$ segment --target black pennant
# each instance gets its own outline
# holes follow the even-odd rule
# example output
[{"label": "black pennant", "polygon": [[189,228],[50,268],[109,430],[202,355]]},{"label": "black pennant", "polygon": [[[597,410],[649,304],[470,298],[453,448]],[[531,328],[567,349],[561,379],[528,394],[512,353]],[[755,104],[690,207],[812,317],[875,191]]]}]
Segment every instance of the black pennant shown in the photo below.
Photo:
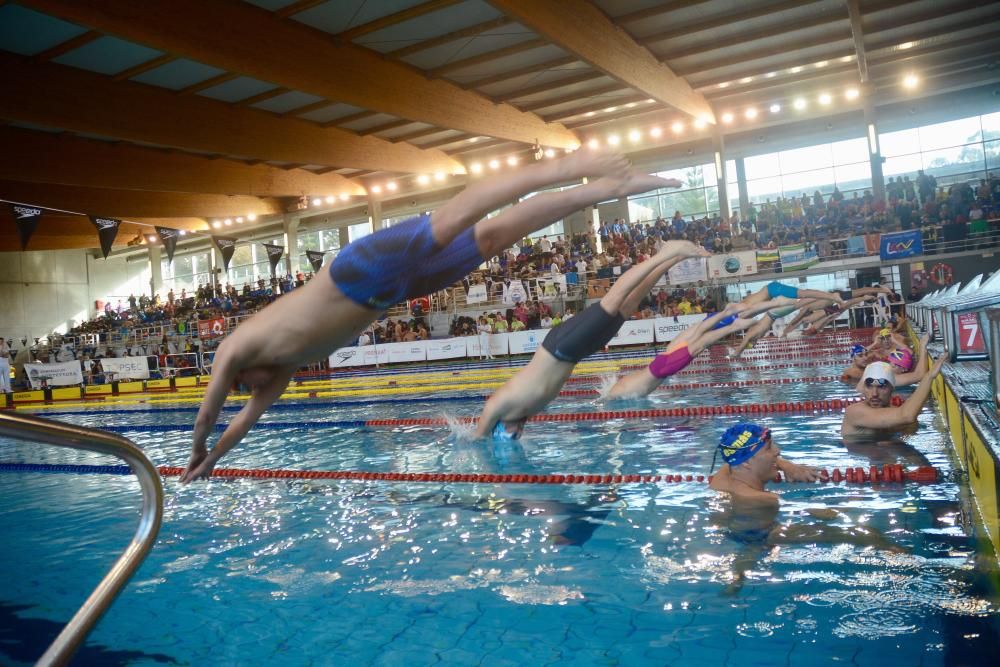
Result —
[{"label": "black pennant", "polygon": [[322,266],[325,252],[308,250],[306,252],[308,260],[313,268],[313,271],[318,273]]},{"label": "black pennant", "polygon": [[25,250],[29,240],[35,231],[43,212],[40,208],[15,204],[10,204],[12,213],[16,223],[21,242],[22,250]]},{"label": "black pennant", "polygon": [[90,216],[92,222],[98,231],[103,257],[106,259],[111,250],[114,241],[117,235],[121,221],[118,219]]},{"label": "black pennant", "polygon": [[213,240],[220,252],[223,258],[224,270],[228,272],[229,265],[235,251],[236,245],[238,239],[234,237],[220,237],[212,236]]},{"label": "black pennant", "polygon": [[179,234],[179,230],[171,228],[156,226],[155,228],[167,252],[168,263],[171,263],[176,247]]},{"label": "black pennant", "polygon": [[274,245],[264,243],[266,244],[262,244],[266,249],[270,265],[272,277],[276,275],[276,268],[285,250],[283,246]]}]

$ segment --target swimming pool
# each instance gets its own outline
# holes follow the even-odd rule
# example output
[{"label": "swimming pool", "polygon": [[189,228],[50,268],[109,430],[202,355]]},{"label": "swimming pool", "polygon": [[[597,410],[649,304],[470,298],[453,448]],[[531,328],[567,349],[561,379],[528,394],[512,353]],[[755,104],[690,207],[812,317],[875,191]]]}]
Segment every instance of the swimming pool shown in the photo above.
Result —
[{"label": "swimming pool", "polygon": [[[726,503],[700,483],[565,486],[285,480],[217,480],[185,487],[167,479],[164,523],[155,549],[78,654],[78,664],[550,664],[875,664],[890,659],[905,665],[993,664],[998,643],[997,603],[986,582],[998,574],[991,554],[979,557],[967,498],[951,460],[938,415],[925,408],[917,431],[895,445],[864,449],[839,441],[839,412],[762,415],[788,459],[828,467],[930,463],[943,474],[938,484],[786,485],[778,521],[812,531],[874,528],[886,539],[876,547],[845,543],[766,545],[732,523]],[[234,468],[441,472],[665,474],[709,472],[714,442],[734,417],[710,416],[531,423],[520,445],[464,442],[441,426],[361,427],[316,425],[365,418],[473,416],[489,388],[431,392],[399,372],[391,379],[368,374],[366,385],[419,392],[292,401],[276,410],[222,464]],[[131,538],[139,500],[136,481],[126,476],[0,472],[0,529],[7,538],[0,663],[21,665],[37,658]],[[755,404],[851,397],[850,386],[805,380],[836,375],[844,363],[831,352],[778,364],[754,361],[731,365],[716,355],[672,380],[684,390],[657,392],[648,400],[614,404],[620,408]],[[156,465],[183,465],[188,456],[191,403],[137,408],[58,410],[60,419],[86,425],[116,427],[142,445]],[[105,457],[0,440],[0,461],[109,464]],[[609,409],[588,396],[566,396],[553,403],[549,412],[589,412]],[[759,379],[795,382],[744,387],[692,385]],[[597,386],[596,378],[566,385],[573,391]],[[600,373],[603,361],[580,371]]]}]

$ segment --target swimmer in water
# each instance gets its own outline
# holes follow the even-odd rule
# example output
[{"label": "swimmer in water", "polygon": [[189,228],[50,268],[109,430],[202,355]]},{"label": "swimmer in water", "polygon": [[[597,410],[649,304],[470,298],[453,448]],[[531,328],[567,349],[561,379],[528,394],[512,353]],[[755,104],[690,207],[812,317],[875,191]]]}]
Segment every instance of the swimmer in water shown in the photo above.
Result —
[{"label": "swimmer in water", "polygon": [[756,322],[751,317],[765,310],[786,308],[791,300],[782,296],[770,301],[758,302],[751,307],[743,303],[731,304],[721,312],[711,316],[684,331],[668,345],[666,349],[655,357],[648,367],[622,376],[611,388],[604,398],[636,398],[646,396],[660,386],[664,380],[686,368],[696,357],[713,344],[731,334],[746,329]]},{"label": "swimmer in water", "polygon": [[[381,230],[344,247],[329,267],[304,286],[278,299],[238,327],[222,343],[215,354],[212,377],[194,424],[191,456],[181,483],[208,477],[220,458],[238,444],[270,405],[281,396],[295,371],[302,365],[325,356],[353,340],[391,305],[437,291],[455,282],[529,233],[595,203],[664,187],[680,187],[680,181],[649,176],[631,169],[621,154],[580,149],[558,160],[537,162],[499,177],[477,181],[433,212]],[[251,397],[229,424],[210,452],[206,447],[229,391],[238,383],[251,386]],[[592,177],[589,183],[560,191],[542,193],[513,205],[494,217],[485,216],[525,194],[584,178]]]},{"label": "swimmer in water", "polygon": [[689,257],[707,257],[710,253],[688,241],[669,241],[652,257],[626,271],[600,300],[569,320],[550,330],[528,365],[518,372],[489,398],[479,418],[475,434],[478,438],[491,435],[497,439],[516,439],[520,437],[527,419],[540,411],[557,396],[578,362],[604,347],[618,332],[625,320],[632,315],[658,279],[672,266]]},{"label": "swimmer in water", "polygon": [[841,433],[844,438],[866,438],[879,437],[880,432],[897,430],[914,423],[929,396],[932,382],[937,376],[948,355],[944,352],[920,381],[913,393],[898,407],[892,405],[892,396],[897,383],[892,367],[887,362],[873,362],[867,366],[857,388],[865,400],[849,405],[845,412],[842,424]]}]

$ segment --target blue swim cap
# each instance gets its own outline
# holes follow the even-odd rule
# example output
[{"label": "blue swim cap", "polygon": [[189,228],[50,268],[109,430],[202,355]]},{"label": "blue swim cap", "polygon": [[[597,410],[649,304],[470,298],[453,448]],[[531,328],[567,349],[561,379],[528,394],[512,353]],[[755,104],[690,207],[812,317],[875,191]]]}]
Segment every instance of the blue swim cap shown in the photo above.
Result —
[{"label": "blue swim cap", "polygon": [[850,356],[852,359],[859,354],[865,353],[866,348],[860,344],[856,344],[852,346],[850,352]]},{"label": "blue swim cap", "polygon": [[503,421],[498,421],[494,427],[492,434],[494,439],[502,441],[517,441],[520,437],[520,433],[516,431],[513,433],[508,432]]},{"label": "blue swim cap", "polygon": [[731,466],[736,466],[752,458],[766,443],[770,437],[770,429],[748,422],[740,422],[730,428],[721,436],[718,452],[722,454],[723,460]]},{"label": "blue swim cap", "polygon": [[[713,326],[712,331],[717,330],[734,323],[739,316],[739,314],[732,314],[722,319]],[[711,313],[704,319],[708,319],[715,316],[717,313]]]}]

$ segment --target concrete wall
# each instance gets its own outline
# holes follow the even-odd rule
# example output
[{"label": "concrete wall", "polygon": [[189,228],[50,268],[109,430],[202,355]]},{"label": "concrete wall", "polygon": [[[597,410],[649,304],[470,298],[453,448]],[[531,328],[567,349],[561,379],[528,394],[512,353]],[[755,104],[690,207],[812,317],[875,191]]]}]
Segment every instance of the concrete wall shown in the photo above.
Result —
[{"label": "concrete wall", "polygon": [[88,307],[89,296],[87,254],[80,250],[0,253],[0,337],[19,339],[45,336],[54,331],[65,331],[77,321],[86,319],[93,307]]}]

